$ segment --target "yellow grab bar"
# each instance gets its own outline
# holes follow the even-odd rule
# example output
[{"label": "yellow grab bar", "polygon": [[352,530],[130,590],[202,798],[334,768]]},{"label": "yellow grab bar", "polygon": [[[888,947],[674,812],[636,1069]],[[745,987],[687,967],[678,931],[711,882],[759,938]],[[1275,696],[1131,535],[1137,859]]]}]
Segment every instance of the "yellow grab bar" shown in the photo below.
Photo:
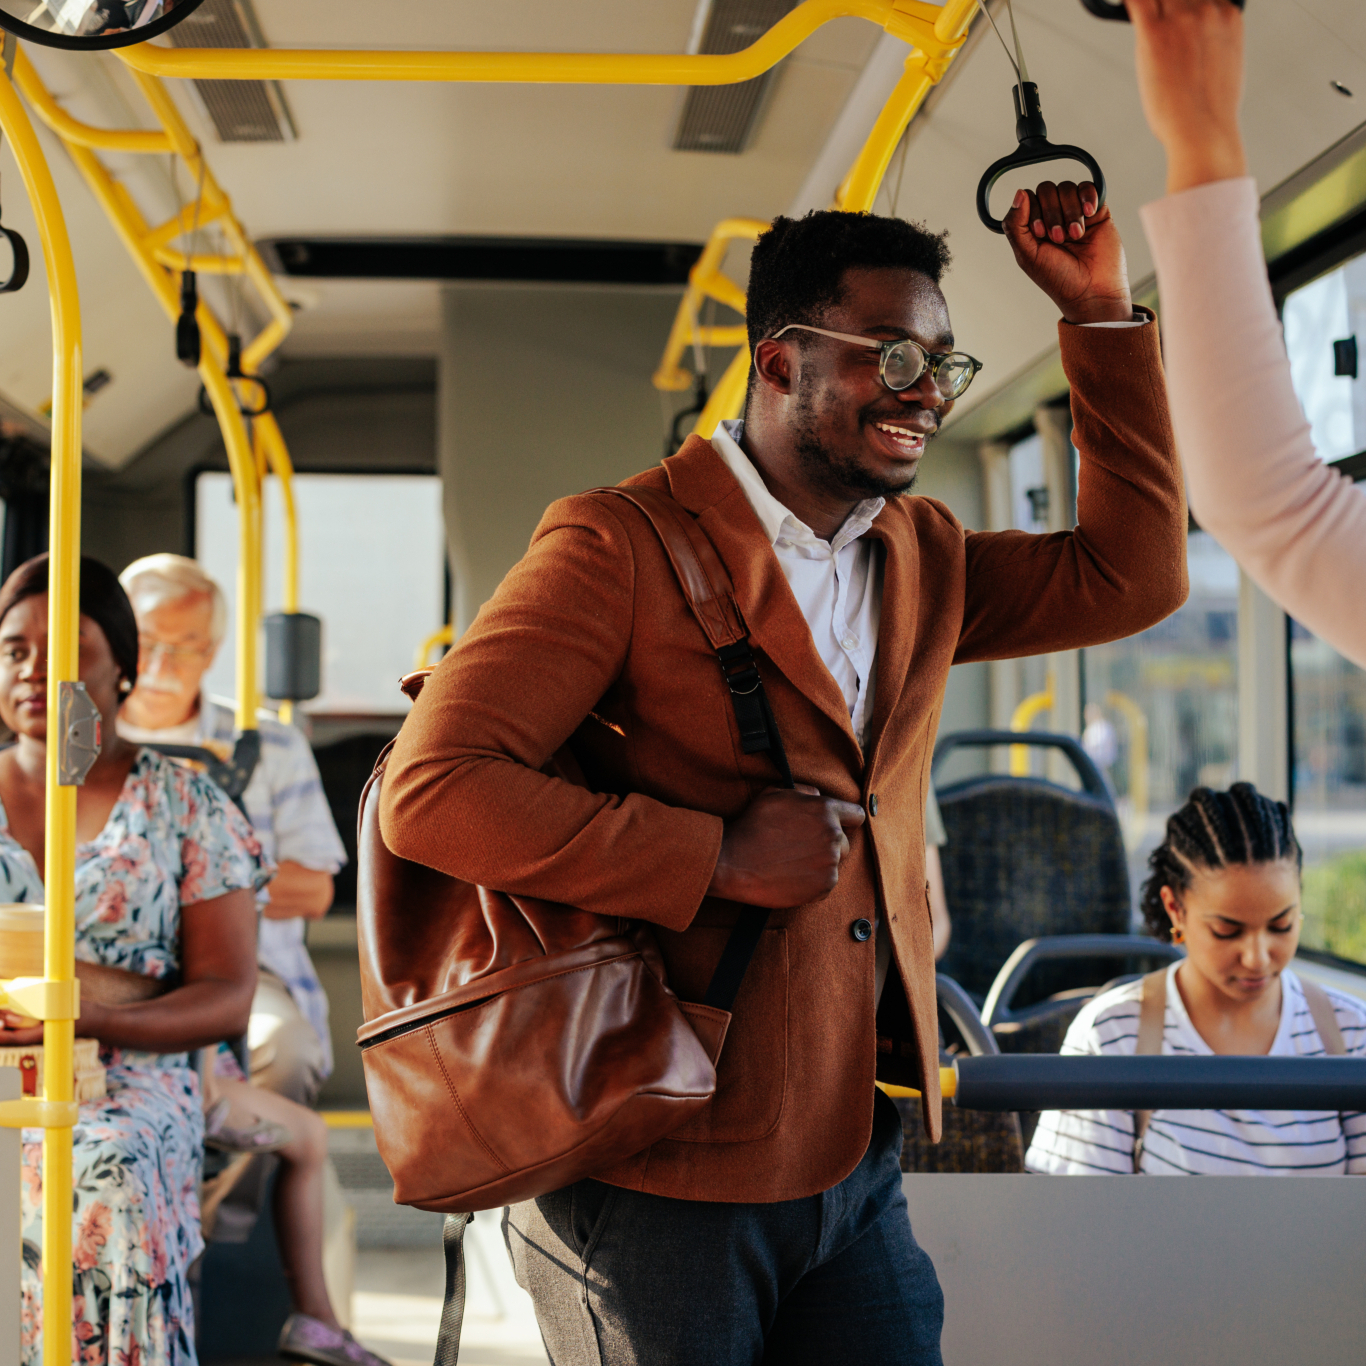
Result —
[{"label": "yellow grab bar", "polygon": [[[1009,728],[1013,731],[1029,731],[1035,717],[1053,708],[1055,698],[1051,675],[1044,690],[1028,696],[1019,703],[1012,714]],[[1012,776],[1027,776],[1029,772],[1029,754],[1027,745],[1011,745],[1009,756],[1009,770]]]},{"label": "yellow grab bar", "polygon": [[[955,1069],[941,1067],[939,1071],[941,1096],[945,1099],[952,1099],[956,1094],[957,1073]],[[912,1088],[879,1082],[877,1086],[891,1097],[909,1097],[920,1098],[921,1091]]]},{"label": "yellow grab bar", "polygon": [[[228,347],[226,332],[202,299],[197,312],[203,343],[199,373],[219,423],[232,474],[239,516],[239,549],[236,638],[237,730],[255,730],[258,704],[257,635],[261,607],[262,551],[261,483],[256,457],[232,384],[225,375]],[[174,238],[188,232],[196,216],[195,205],[188,206],[167,223],[151,228],[132,199],[91,149],[111,146],[62,111],[21,49],[15,61],[15,80],[37,115],[65,140],[67,149],[169,318],[179,316],[179,275],[158,259]],[[136,71],[133,76],[164,129],[156,147],[128,146],[120,150],[171,150],[185,161],[193,182],[202,186],[199,225],[216,221],[271,315],[270,323],[242,350],[243,371],[252,375],[289,332],[293,313],[237,218],[167,90],[155,78]],[[266,453],[274,469],[291,468],[279,427],[271,417],[265,423]],[[297,607],[297,537],[288,511],[286,534],[296,548],[286,556],[286,608],[291,587]],[[287,509],[292,507],[292,486],[286,496]]]},{"label": "yellow grab bar", "polygon": [[703,251],[689,273],[688,285],[675,317],[662,359],[652,381],[656,388],[667,391],[687,389],[694,378],[679,365],[683,355],[691,345],[743,345],[746,340],[745,328],[707,328],[700,326],[698,319],[702,302],[710,296],[743,315],[745,308],[745,292],[721,271],[730,244],[737,240],[753,241],[770,226],[766,220],[746,218],[727,218],[714,228]]},{"label": "yellow grab bar", "polygon": [[[871,212],[890,160],[905,131],[931,89],[940,80],[965,39],[977,7],[976,0],[950,0],[942,7],[903,0],[898,6],[901,29],[885,24],[889,31],[915,44],[896,87],[885,103],[857,158],[836,194],[835,207],[850,212]],[[707,293],[743,313],[744,297],[718,269],[730,240],[743,234],[731,230],[737,223],[746,225],[745,237],[755,238],[754,221],[728,219],[719,224],[692,274],[653,383],[662,390],[685,390],[692,379],[679,363],[689,343],[709,344],[696,320],[701,293]],[[709,438],[720,421],[738,416],[743,406],[751,357],[745,339],[738,337],[734,343],[741,347],[692,428],[695,434]],[[740,297],[701,288],[701,284],[719,279]],[[759,222],[760,233],[769,225]],[[726,345],[718,338],[710,344]]]},{"label": "yellow grab bar", "polygon": [[424,640],[415,652],[414,659],[414,668],[418,670],[426,668],[431,651],[438,646],[450,647],[455,639],[452,625],[447,624],[430,635]]},{"label": "yellow grab bar", "polygon": [[240,80],[337,80],[695,85],[725,85],[752,79],[770,70],[823,25],[840,17],[863,17],[910,43],[937,43],[951,38],[956,20],[944,17],[957,4],[941,7],[916,0],[805,0],[739,53],[721,55],[588,53],[381,51],[171,48],[145,43],[117,50],[116,55],[135,70],[162,77]]},{"label": "yellow grab bar", "polygon": [[72,1319],[72,1127],[74,1120],[74,887],[76,836],[76,787],[59,785],[59,685],[78,680],[79,587],[83,381],[81,318],[75,266],[59,198],[37,136],[8,75],[0,67],[0,126],[9,140],[34,212],[42,246],[50,300],[54,364],[51,458],[48,681],[44,879],[46,904],[44,971],[48,994],[71,993],[67,1017],[44,1020],[43,1100],[16,1111],[13,1102],[5,1103],[0,1124],[19,1116],[43,1128],[42,1235],[44,1366],[70,1366],[73,1337],[64,1328]]}]

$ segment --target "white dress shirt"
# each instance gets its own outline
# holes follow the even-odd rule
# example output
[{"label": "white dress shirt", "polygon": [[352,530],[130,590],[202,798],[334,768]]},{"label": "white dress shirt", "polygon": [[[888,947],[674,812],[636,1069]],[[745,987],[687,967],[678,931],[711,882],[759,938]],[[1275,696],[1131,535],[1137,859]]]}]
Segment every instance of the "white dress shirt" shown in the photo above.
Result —
[{"label": "white dress shirt", "polygon": [[863,538],[886,502],[880,497],[862,501],[854,508],[831,542],[824,541],[770,493],[752,462],[738,443],[743,433],[743,420],[721,422],[711,444],[737,478],[770,541],[787,582],[810,629],[817,652],[843,694],[856,738],[865,749],[873,707],[882,586],[880,546]]}]

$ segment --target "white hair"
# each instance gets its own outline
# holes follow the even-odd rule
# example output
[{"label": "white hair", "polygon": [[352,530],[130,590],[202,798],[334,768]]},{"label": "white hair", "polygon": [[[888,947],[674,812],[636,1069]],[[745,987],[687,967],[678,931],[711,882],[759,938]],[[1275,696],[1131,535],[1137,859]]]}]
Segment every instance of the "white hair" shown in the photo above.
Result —
[{"label": "white hair", "polygon": [[220,643],[227,631],[228,615],[226,600],[218,584],[207,574],[196,560],[172,553],[159,553],[140,558],[129,564],[120,575],[118,579],[136,610],[151,610],[196,594],[209,595],[211,602],[210,638],[214,645]]}]

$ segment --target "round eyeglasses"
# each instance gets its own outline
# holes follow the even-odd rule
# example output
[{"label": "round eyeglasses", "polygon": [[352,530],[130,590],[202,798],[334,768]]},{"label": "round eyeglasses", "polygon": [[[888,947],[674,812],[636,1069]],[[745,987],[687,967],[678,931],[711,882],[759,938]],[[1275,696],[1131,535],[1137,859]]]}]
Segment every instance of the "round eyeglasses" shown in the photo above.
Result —
[{"label": "round eyeglasses", "polygon": [[879,374],[884,384],[893,391],[900,392],[913,386],[928,370],[938,390],[945,399],[955,399],[963,394],[983,365],[969,354],[958,352],[931,354],[911,339],[887,341],[846,334],[806,325],[790,324],[773,335],[775,341],[791,330],[802,330],[880,351]]}]

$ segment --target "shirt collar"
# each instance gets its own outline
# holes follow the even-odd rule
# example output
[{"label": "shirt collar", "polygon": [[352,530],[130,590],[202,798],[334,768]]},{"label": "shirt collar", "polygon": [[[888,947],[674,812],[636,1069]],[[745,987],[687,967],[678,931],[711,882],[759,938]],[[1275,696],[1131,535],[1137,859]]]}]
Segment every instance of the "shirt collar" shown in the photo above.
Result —
[{"label": "shirt collar", "polygon": [[[740,419],[723,421],[719,424],[710,444],[735,476],[758,518],[771,544],[777,542],[785,526],[792,539],[817,539],[815,533],[769,491],[758,471],[739,443],[743,436],[744,422]],[[851,512],[831,543],[832,550],[837,551],[866,533],[885,504],[885,498],[878,497],[861,501]]]}]

